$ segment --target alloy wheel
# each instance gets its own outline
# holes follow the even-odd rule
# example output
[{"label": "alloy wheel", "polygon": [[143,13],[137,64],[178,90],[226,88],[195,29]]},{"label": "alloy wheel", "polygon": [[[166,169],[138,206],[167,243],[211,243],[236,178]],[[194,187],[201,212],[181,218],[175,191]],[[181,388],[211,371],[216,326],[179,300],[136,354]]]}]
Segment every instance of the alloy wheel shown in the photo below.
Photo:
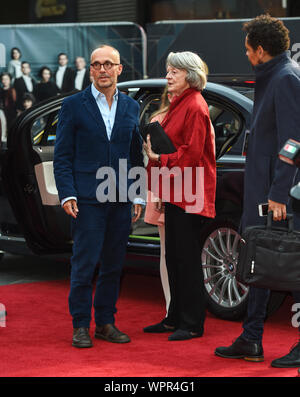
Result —
[{"label": "alloy wheel", "polygon": [[202,267],[204,275],[204,284],[208,294],[211,299],[224,308],[233,308],[239,306],[246,298],[248,294],[249,288],[236,280],[236,269],[238,258],[238,247],[241,237],[237,231],[228,227],[222,227],[213,231],[205,240],[202,251]]}]

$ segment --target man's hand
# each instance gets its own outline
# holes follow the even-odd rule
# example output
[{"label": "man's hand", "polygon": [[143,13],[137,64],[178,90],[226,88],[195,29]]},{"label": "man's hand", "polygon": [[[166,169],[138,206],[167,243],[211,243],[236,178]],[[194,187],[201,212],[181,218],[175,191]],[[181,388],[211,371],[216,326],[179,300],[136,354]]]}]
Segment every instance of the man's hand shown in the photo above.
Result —
[{"label": "man's hand", "polygon": [[273,219],[274,221],[278,221],[285,220],[286,218],[286,205],[284,204],[278,203],[271,200],[268,200],[268,212],[273,211]]},{"label": "man's hand", "polygon": [[69,215],[76,219],[77,215],[79,211],[77,205],[77,201],[73,199],[69,199],[71,200],[66,201],[63,206],[64,211]]},{"label": "man's hand", "polygon": [[142,211],[142,205],[140,204],[134,204],[134,217],[132,219],[132,223],[134,223],[140,218]]}]

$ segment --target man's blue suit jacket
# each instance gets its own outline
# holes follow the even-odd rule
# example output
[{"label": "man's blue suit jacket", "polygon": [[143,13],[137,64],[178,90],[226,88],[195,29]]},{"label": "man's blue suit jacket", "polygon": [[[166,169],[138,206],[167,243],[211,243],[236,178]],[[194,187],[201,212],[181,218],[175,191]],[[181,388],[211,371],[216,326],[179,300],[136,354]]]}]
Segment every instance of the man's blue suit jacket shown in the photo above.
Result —
[{"label": "man's blue suit jacket", "polygon": [[[64,99],[59,115],[56,136],[54,159],[54,172],[56,184],[60,200],[74,195],[82,203],[98,203],[96,196],[97,187],[101,181],[96,179],[96,172],[101,167],[112,167],[116,174],[116,187],[118,191],[119,159],[127,159],[127,169],[137,166],[143,167],[142,140],[138,127],[139,119],[139,106],[137,102],[123,93],[119,92],[116,115],[110,141],[108,138],[105,125],[95,100],[91,93],[91,85],[84,90]],[[135,180],[127,179],[128,187]]]}]

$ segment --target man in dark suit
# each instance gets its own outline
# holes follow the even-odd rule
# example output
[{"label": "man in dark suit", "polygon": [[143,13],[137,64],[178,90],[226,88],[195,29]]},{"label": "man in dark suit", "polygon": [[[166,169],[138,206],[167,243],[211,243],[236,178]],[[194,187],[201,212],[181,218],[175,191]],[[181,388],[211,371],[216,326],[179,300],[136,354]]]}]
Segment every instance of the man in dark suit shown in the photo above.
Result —
[{"label": "man in dark suit", "polygon": [[55,73],[55,81],[57,86],[60,90],[61,93],[66,93],[70,92],[74,90],[74,71],[68,65],[68,59],[67,54],[61,52],[58,56],[58,68]]},{"label": "man in dark suit", "polygon": [[[97,265],[100,260],[100,266],[94,300],[96,329],[95,337],[112,342],[121,343],[129,342],[131,338],[116,328],[114,316],[116,308],[122,264],[124,260],[131,223],[131,203],[128,198],[120,200],[121,187],[132,182],[127,175],[122,178],[119,174],[120,160],[125,161],[127,165],[127,171],[134,167],[143,167],[142,142],[138,127],[139,106],[134,100],[117,90],[116,86],[118,77],[122,71],[119,52],[110,46],[104,45],[94,51],[91,55],[91,75],[94,82],[86,89],[64,99],[59,117],[54,158],[54,173],[59,196],[66,213],[72,217],[73,256],[71,260],[72,268],[69,307],[73,320],[73,347],[91,347],[92,343],[89,333],[92,303],[92,280]],[[108,198],[98,190],[105,181],[98,173],[109,168],[117,177],[109,182],[108,189],[116,189],[119,193],[118,197]],[[136,221],[141,213],[141,204],[134,204],[135,215],[132,220]]]},{"label": "man in dark suit", "polygon": [[74,75],[74,87],[75,89],[80,91],[84,89],[88,86],[89,86],[91,82],[90,77],[90,72],[88,68],[86,66],[86,62],[84,58],[80,56],[79,56],[75,58],[75,63],[76,69]]},{"label": "man in dark suit", "polygon": [[[268,203],[269,211],[273,211],[273,220],[277,223],[285,219],[287,213],[292,211],[289,199],[289,191],[299,178],[297,168],[283,162],[277,157],[279,152],[290,137],[300,142],[300,114],[299,110],[300,96],[300,67],[291,60],[288,50],[290,43],[288,31],[282,22],[267,15],[262,15],[245,24],[244,28],[247,34],[245,42],[247,56],[255,71],[256,76],[255,97],[251,129],[248,142],[244,184],[244,207],[241,225],[241,230],[249,226],[264,225],[266,220],[258,215],[258,203]],[[247,318],[243,321],[243,332],[230,347],[217,347],[215,354],[225,358],[243,358],[249,361],[258,362],[264,360],[262,342],[266,312],[270,291],[260,288],[250,287],[249,294]],[[300,342],[298,342],[288,354],[272,361],[271,365],[275,367],[300,367]],[[294,213],[294,220],[295,228],[300,230],[300,223],[299,214]],[[293,291],[295,302],[300,303],[300,291]]]},{"label": "man in dark suit", "polygon": [[16,106],[18,111],[20,111],[24,110],[23,105],[24,94],[29,93],[33,93],[33,92],[35,88],[36,84],[35,80],[31,77],[31,68],[29,63],[25,61],[23,61],[21,65],[22,76],[14,80],[14,87],[16,91]]}]

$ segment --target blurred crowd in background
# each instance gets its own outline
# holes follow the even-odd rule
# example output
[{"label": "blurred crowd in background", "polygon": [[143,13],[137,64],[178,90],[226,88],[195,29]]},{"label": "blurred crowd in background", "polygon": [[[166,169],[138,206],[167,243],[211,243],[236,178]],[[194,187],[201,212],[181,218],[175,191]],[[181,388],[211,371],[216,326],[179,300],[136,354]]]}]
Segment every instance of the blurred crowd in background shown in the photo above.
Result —
[{"label": "blurred crowd in background", "polygon": [[78,55],[74,61],[74,67],[70,66],[67,53],[59,53],[57,57],[57,68],[53,71],[47,66],[41,66],[37,78],[32,75],[30,62],[26,60],[22,60],[22,53],[19,48],[15,47],[11,49],[11,59],[8,63],[7,70],[1,73],[0,84],[0,124],[1,142],[7,141],[7,132],[18,115],[35,104],[54,96],[67,93],[75,90],[79,91],[86,88],[90,83],[90,76],[89,69],[84,58]]}]

